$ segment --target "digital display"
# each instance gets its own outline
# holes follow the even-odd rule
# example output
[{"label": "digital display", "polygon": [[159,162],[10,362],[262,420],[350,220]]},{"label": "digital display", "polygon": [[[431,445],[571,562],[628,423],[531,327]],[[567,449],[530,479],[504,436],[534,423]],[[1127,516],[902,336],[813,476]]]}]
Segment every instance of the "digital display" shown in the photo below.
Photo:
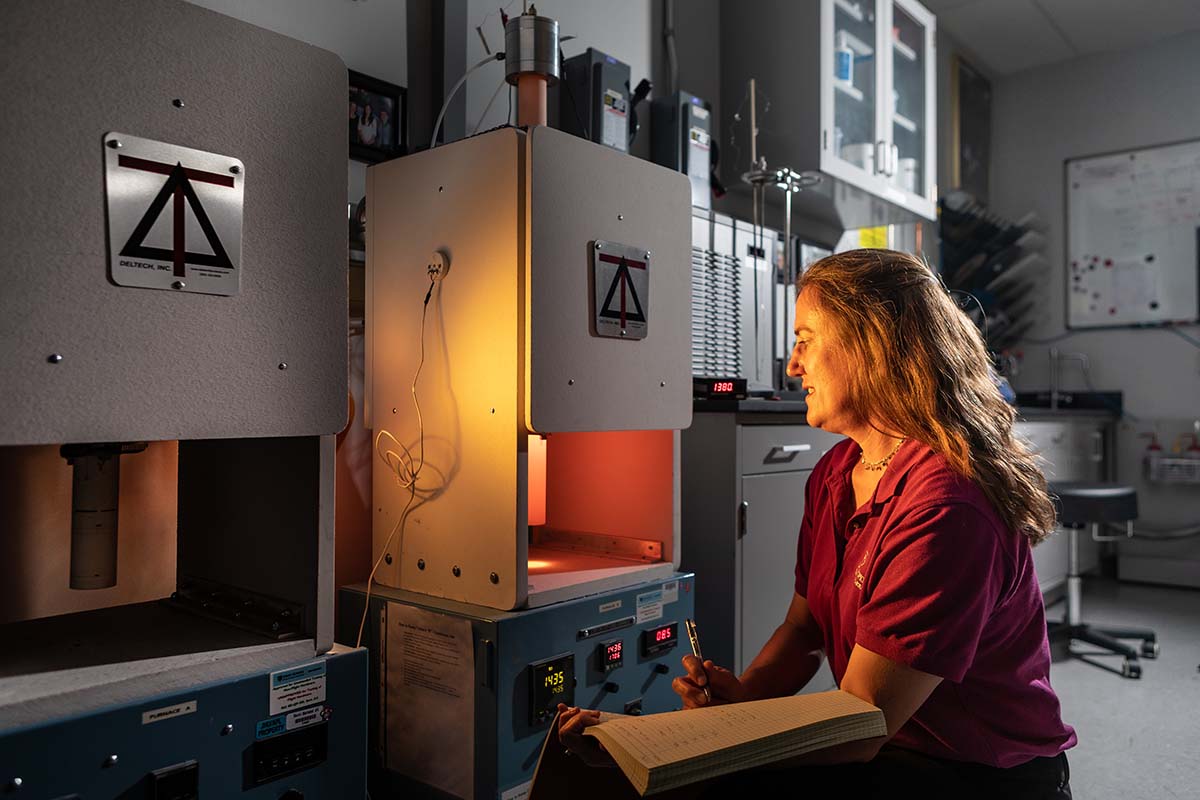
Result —
[{"label": "digital display", "polygon": [[732,381],[715,381],[712,386],[712,390],[713,394],[730,393],[734,391],[734,385]]},{"label": "digital display", "polygon": [[744,399],[747,395],[747,381],[743,378],[715,377],[695,377],[693,381],[693,396],[698,398],[713,399]]},{"label": "digital display", "polygon": [[624,645],[623,640],[618,639],[599,643],[600,664],[602,671],[608,672],[623,665]]},{"label": "digital display", "polygon": [[654,655],[675,647],[678,643],[678,623],[673,622],[643,631],[643,652],[647,655]]},{"label": "digital display", "polygon": [[531,684],[531,699],[530,724],[535,725],[553,718],[559,703],[574,705],[574,689],[575,685],[574,666],[574,655],[568,654],[530,665]]}]

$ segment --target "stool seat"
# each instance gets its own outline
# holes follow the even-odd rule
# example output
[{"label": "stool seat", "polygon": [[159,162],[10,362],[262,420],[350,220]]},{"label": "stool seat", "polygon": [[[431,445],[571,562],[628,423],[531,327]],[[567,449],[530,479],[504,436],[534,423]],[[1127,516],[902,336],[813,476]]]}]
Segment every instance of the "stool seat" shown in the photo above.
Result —
[{"label": "stool seat", "polygon": [[1057,506],[1059,523],[1064,526],[1077,527],[1093,523],[1124,522],[1138,518],[1137,494],[1135,489],[1130,486],[1108,483],[1072,482],[1050,482],[1048,489]]}]

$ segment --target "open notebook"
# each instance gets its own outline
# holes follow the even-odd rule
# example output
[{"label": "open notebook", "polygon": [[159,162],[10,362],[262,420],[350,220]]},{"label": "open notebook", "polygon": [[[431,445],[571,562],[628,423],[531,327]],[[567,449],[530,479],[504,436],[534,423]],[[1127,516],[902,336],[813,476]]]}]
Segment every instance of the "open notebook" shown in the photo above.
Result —
[{"label": "open notebook", "polygon": [[[586,730],[606,748],[637,795],[654,794],[736,771],[758,767],[842,743],[886,735],[886,725],[881,710],[843,691],[827,692],[636,717],[605,714],[601,723]],[[560,760],[556,723],[552,729],[532,786],[531,800],[558,795],[541,792],[540,782],[548,753],[559,762],[553,769],[560,770],[565,762],[574,774],[573,782],[611,782],[612,771]]]}]

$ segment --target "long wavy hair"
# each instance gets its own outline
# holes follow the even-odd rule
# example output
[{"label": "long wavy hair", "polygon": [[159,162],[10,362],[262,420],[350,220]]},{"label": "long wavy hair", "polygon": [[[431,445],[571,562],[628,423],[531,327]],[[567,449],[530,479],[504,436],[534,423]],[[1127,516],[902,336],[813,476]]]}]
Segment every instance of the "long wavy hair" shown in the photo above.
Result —
[{"label": "long wavy hair", "polygon": [[850,368],[848,393],[854,414],[874,427],[887,426],[903,436],[923,442],[946,459],[953,470],[978,484],[1006,526],[1038,543],[1055,528],[1055,511],[1035,455],[1013,433],[1015,411],[1002,397],[993,378],[991,362],[977,327],[958,307],[926,264],[912,255],[888,250],[862,249],[829,256],[812,264],[798,280],[798,290],[815,292],[815,304],[829,322]]}]

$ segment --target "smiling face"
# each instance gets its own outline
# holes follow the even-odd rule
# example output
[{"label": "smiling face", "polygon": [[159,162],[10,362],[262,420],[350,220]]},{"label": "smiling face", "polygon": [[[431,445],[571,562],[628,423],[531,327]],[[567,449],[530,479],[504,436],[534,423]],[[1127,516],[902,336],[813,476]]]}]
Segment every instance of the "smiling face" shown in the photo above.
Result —
[{"label": "smiling face", "polygon": [[861,426],[848,400],[849,378],[847,362],[836,340],[836,335],[831,322],[821,311],[815,291],[806,288],[800,292],[796,302],[795,328],[796,340],[787,369],[787,376],[800,379],[803,387],[807,390],[807,420],[810,425],[835,433],[847,434]]}]

